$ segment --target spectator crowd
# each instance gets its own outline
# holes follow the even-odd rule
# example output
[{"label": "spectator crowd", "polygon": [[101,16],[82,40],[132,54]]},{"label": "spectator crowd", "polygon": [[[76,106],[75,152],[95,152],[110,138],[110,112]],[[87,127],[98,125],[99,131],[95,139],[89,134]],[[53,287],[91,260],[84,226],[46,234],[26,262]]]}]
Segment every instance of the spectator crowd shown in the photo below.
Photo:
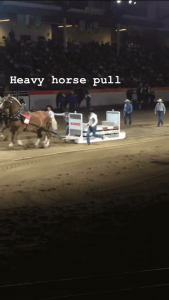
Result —
[{"label": "spectator crowd", "polygon": [[[52,75],[58,78],[86,78],[87,82],[85,87],[90,88],[117,88],[116,84],[100,84],[96,87],[93,87],[93,78],[107,78],[111,75],[116,82],[115,76],[119,76],[120,87],[125,88],[136,88],[141,82],[143,85],[147,84],[152,87],[160,87],[169,86],[169,73],[168,69],[169,63],[169,56],[167,51],[157,54],[140,46],[132,47],[126,44],[120,46],[120,53],[117,57],[116,48],[116,44],[111,45],[108,43],[104,44],[103,41],[100,45],[98,42],[80,43],[67,42],[67,48],[66,52],[60,44],[53,40],[49,40],[41,39],[36,42],[31,40],[25,41],[22,39],[17,41],[12,38],[12,41],[7,40],[6,42],[5,57],[6,63],[11,67],[16,70],[19,75],[23,78],[37,78],[35,77],[45,78],[43,85],[43,89],[70,89],[70,85],[62,84],[51,84],[51,77]],[[42,87],[35,86],[33,88],[42,89]],[[71,88],[78,87],[75,83]]]}]

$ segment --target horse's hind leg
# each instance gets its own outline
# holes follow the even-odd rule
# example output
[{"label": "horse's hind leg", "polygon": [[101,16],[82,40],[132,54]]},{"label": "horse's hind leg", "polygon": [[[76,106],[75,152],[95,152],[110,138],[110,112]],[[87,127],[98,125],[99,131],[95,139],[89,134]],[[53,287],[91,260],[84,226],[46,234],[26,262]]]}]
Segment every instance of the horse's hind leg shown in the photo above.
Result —
[{"label": "horse's hind leg", "polygon": [[44,146],[47,142],[48,140],[46,133],[45,134],[45,138],[43,142]]},{"label": "horse's hind leg", "polygon": [[3,131],[7,128],[4,122],[3,123],[3,124],[0,130],[1,133],[0,137],[4,137],[3,138],[5,137],[3,133]]},{"label": "horse's hind leg", "polygon": [[46,144],[48,140],[47,132],[46,131],[42,129],[41,133],[42,131],[44,136],[43,144]]},{"label": "horse's hind leg", "polygon": [[37,133],[38,137],[35,143],[35,147],[38,147],[40,140],[42,137],[42,130],[38,129],[40,130],[37,130]]},{"label": "horse's hind leg", "polygon": [[48,132],[46,132],[46,135],[47,141],[44,145],[45,148],[49,147],[51,134]]},{"label": "horse's hind leg", "polygon": [[40,141],[40,137],[39,139],[38,137],[35,143],[35,147],[38,147]]}]

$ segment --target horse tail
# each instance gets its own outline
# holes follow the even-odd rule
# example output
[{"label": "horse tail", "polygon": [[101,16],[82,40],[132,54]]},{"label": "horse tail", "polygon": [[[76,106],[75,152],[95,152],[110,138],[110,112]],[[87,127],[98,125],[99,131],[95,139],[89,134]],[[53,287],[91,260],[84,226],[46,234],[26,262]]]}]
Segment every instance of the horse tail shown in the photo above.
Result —
[{"label": "horse tail", "polygon": [[56,131],[58,129],[57,122],[55,119],[56,118],[51,118],[49,117],[47,124],[48,129],[51,130]]},{"label": "horse tail", "polygon": [[49,116],[46,124],[46,125],[48,129],[52,129],[52,120]]},{"label": "horse tail", "polygon": [[58,125],[57,127],[57,122],[53,117],[52,122],[52,130],[55,130],[53,131],[57,130]]}]

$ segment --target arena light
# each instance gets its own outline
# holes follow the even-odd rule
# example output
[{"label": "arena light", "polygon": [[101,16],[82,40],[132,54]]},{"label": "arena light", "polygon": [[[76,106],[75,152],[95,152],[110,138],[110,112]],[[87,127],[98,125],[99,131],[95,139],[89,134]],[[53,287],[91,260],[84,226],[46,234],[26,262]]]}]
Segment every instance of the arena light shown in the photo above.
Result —
[{"label": "arena light", "polygon": [[5,22],[10,21],[10,19],[1,19],[0,22]]},{"label": "arena light", "polygon": [[129,4],[133,3],[131,2],[133,1],[129,1]]},{"label": "arena light", "polygon": [[121,1],[119,1],[121,0],[117,1],[117,3],[121,3]]},{"label": "arena light", "polygon": [[[63,28],[65,26],[61,25],[59,26],[57,27],[59,28]],[[66,27],[72,27],[72,25],[66,25]]]}]

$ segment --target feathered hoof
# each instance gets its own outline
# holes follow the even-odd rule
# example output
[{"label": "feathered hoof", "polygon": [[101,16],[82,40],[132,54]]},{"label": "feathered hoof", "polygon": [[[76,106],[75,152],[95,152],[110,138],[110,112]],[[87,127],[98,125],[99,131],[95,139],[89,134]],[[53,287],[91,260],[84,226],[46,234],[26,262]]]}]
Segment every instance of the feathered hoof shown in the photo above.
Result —
[{"label": "feathered hoof", "polygon": [[17,141],[17,145],[19,146],[23,146],[23,145],[22,141]]},{"label": "feathered hoof", "polygon": [[9,148],[15,147],[14,146],[14,144],[12,142],[9,144]]},{"label": "feathered hoof", "polygon": [[49,141],[45,143],[44,144],[44,148],[48,148],[50,143]]},{"label": "feathered hoof", "polygon": [[44,148],[48,148],[50,146],[46,143],[44,143],[43,146]]},{"label": "feathered hoof", "polygon": [[8,141],[8,136],[5,136],[4,139],[4,141]]}]

